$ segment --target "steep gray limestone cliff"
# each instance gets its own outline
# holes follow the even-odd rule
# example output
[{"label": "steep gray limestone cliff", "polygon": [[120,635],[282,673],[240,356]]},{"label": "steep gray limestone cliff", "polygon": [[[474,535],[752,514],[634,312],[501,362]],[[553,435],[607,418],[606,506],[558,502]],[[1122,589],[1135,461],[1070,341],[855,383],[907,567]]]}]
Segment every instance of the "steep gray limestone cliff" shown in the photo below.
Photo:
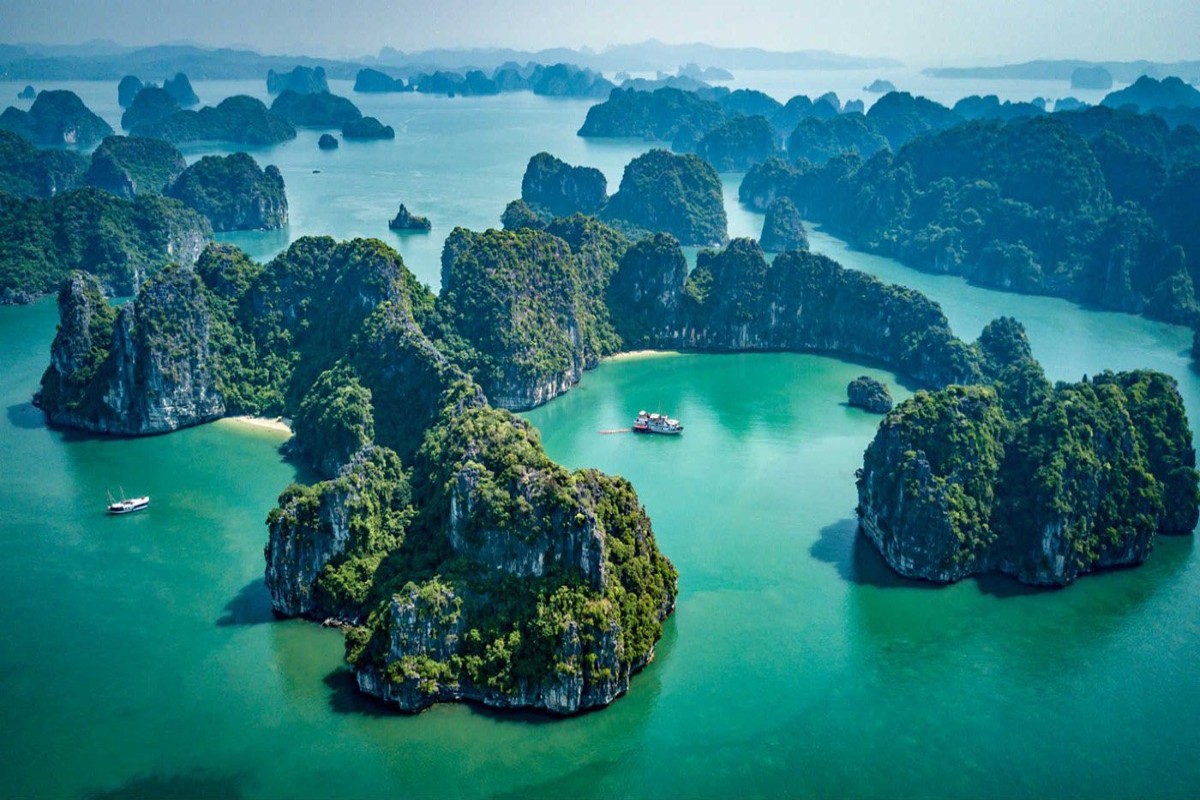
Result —
[{"label": "steep gray limestone cliff", "polygon": [[[92,320],[105,313],[98,305],[107,303],[92,280],[75,273],[68,281],[59,298],[61,326],[52,346],[51,364],[43,378],[39,401],[51,424],[104,433],[134,435],[161,433],[219,418],[225,411],[224,401],[215,385],[210,338],[210,318],[202,300],[199,280],[190,269],[175,265],[165,268],[144,285],[136,300],[117,310],[109,341],[98,341]],[[90,361],[90,371],[82,376],[79,369]],[[95,348],[108,351],[97,359]]]}]

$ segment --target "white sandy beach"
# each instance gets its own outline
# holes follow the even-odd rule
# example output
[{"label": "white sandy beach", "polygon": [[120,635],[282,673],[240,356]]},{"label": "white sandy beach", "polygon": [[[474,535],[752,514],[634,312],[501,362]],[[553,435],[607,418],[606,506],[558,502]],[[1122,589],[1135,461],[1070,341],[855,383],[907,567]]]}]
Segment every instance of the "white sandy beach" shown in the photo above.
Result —
[{"label": "white sandy beach", "polygon": [[290,426],[290,420],[281,417],[273,418],[265,418],[246,416],[223,417],[219,422],[236,425],[273,430],[291,435],[293,432]]},{"label": "white sandy beach", "polygon": [[603,361],[615,361],[638,360],[662,357],[673,357],[681,355],[679,351],[665,350],[651,350],[645,349],[619,353],[614,355],[605,357]]}]

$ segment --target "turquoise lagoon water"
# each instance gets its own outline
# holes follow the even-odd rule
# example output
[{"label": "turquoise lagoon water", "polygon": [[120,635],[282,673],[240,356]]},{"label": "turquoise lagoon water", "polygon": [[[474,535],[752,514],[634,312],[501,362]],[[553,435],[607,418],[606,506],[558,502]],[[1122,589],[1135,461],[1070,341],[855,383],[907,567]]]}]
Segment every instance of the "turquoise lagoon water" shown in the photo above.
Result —
[{"label": "turquoise lagoon water", "polygon": [[[1188,797],[1200,786],[1200,610],[1200,573],[1191,537],[1161,539],[1145,566],[1086,578],[1064,591],[1033,591],[1003,579],[970,580],[943,589],[898,580],[855,533],[853,473],[879,419],[843,405],[845,383],[864,371],[906,391],[887,371],[809,354],[655,355],[606,361],[570,393],[525,416],[540,428],[549,455],[571,467],[595,466],[630,478],[651,514],[660,546],[680,570],[680,601],[653,662],[610,709],[566,720],[501,715],[465,706],[442,706],[412,718],[394,714],[358,696],[341,661],[341,636],[310,623],[273,621],[262,579],[266,513],[288,480],[312,478],[279,456],[280,434],[225,422],[144,440],[106,439],[49,431],[30,404],[57,320],[52,301],[0,310],[0,453],[7,468],[0,490],[1,603],[9,628],[0,650],[0,771],[6,796],[481,797],[571,796]],[[454,225],[487,228],[518,193],[525,162],[538,149],[603,169],[614,188],[624,163],[650,145],[640,142],[587,142],[574,137],[588,104],[518,95],[476,99],[354,95],[361,107],[399,130],[393,143],[346,144],[333,155],[316,151],[316,131],[254,154],[284,171],[293,218],[287,231],[228,236],[263,258],[302,234],[377,235],[397,246],[414,272],[436,288],[441,242]],[[1073,380],[1106,368],[1152,366],[1177,376],[1193,419],[1200,419],[1200,380],[1187,364],[1188,330],[1048,299],[997,293],[855,252],[827,233],[812,232],[813,248],[880,277],[917,287],[939,301],[959,334],[969,339],[999,313],[1020,318],[1052,378]],[[626,425],[641,406],[672,412],[688,426],[677,440],[597,433]],[[102,515],[105,491],[121,489],[155,498],[149,511],[125,519]],[[396,237],[385,226],[399,201],[434,220],[431,235]],[[732,235],[755,235],[762,218],[736,205],[737,176],[724,176]],[[70,85],[108,119],[117,116],[115,84]],[[263,85],[196,82],[205,102]]]}]

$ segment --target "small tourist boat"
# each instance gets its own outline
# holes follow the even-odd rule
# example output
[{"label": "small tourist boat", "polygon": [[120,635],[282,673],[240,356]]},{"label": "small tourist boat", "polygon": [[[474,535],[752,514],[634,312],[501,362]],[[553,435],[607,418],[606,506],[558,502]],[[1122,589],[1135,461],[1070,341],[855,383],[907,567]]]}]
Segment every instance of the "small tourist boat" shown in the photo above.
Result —
[{"label": "small tourist boat", "polygon": [[121,500],[115,500],[110,493],[108,496],[110,502],[107,508],[107,513],[114,515],[125,514],[130,513],[144,509],[148,507],[150,500],[149,496],[145,496],[126,499],[122,494]]},{"label": "small tourist boat", "polygon": [[678,420],[672,419],[663,414],[640,411],[633,425],[633,432],[638,433],[648,433],[668,435],[676,435],[682,432],[683,427]]}]

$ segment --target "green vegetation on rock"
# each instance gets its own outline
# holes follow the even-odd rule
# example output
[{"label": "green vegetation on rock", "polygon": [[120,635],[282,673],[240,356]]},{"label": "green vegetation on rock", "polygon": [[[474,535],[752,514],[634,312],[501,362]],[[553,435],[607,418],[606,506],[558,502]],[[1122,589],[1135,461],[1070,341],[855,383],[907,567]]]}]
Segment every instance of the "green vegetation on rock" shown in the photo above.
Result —
[{"label": "green vegetation on rock", "polygon": [[141,281],[171,261],[193,262],[213,233],[205,218],[174,200],[155,196],[141,196],[129,201],[91,188],[58,194],[49,200],[3,198],[0,204],[0,239],[6,243],[0,250],[0,298],[13,300],[56,291],[70,271],[80,269],[96,275],[111,295],[133,295]]},{"label": "green vegetation on rock", "polygon": [[767,207],[760,243],[764,250],[771,252],[782,252],[794,249],[808,249],[809,244],[807,233],[799,212],[795,205],[787,196],[776,198]]},{"label": "green vegetation on rock", "polygon": [[696,145],[696,153],[721,171],[743,172],[775,155],[778,150],[775,132],[766,117],[759,115],[749,116],[736,116],[706,132]]},{"label": "green vegetation on rock", "polygon": [[279,73],[272,69],[268,70],[267,79],[268,94],[277,94],[288,90],[301,94],[325,92],[329,92],[325,69],[320,66],[313,68],[302,66],[296,66],[290,72]]},{"label": "green vegetation on rock", "polygon": [[681,129],[689,129],[703,133],[725,120],[725,111],[715,102],[703,99],[694,93],[671,88],[664,88],[651,92],[614,89],[606,101],[591,107],[578,134],[583,137],[624,137],[653,139],[670,142],[678,136]]},{"label": "green vegetation on rock", "polygon": [[84,178],[86,183],[119,196],[128,198],[140,194],[162,194],[188,167],[182,155],[172,144],[161,140],[136,137],[111,136],[106,138],[92,154],[91,164]]},{"label": "green vegetation on rock", "polygon": [[[1012,320],[1000,320],[980,339],[991,377],[998,378],[997,389],[953,386],[935,393],[920,392],[888,415],[866,453],[859,481],[861,526],[894,569],[907,576],[942,582],[991,571],[1006,572],[1027,583],[1062,585],[1100,567],[1141,563],[1149,553],[1156,533],[1190,533],[1200,516],[1194,454],[1186,415],[1174,379],[1151,371],[1100,374],[1091,380],[1049,387],[1023,344],[1023,330]],[[1027,376],[1019,392],[1013,377]]]},{"label": "green vegetation on rock", "polygon": [[78,96],[68,90],[45,90],[39,92],[28,112],[9,106],[0,116],[0,130],[13,132],[38,146],[59,146],[68,145],[87,149],[113,132],[108,123],[88,109]]},{"label": "green vegetation on rock", "polygon": [[601,209],[607,200],[607,182],[603,174],[594,168],[570,165],[543,151],[530,159],[523,177],[521,199],[531,207],[543,211],[552,217],[565,217],[576,213],[595,214]]},{"label": "green vegetation on rock", "polygon": [[9,131],[0,130],[0,192],[11,196],[45,198],[79,187],[89,163],[85,157],[75,152],[58,149],[40,150],[23,137]]},{"label": "green vegetation on rock", "polygon": [[139,89],[122,115],[121,126],[126,130],[143,129],[154,125],[180,111],[180,106],[174,97],[163,88],[151,85]]},{"label": "green vegetation on rock", "polygon": [[226,156],[205,156],[184,170],[166,193],[205,215],[216,231],[268,229],[280,228],[287,224],[287,201],[282,175],[274,165],[268,165],[264,171],[247,152]]},{"label": "green vegetation on rock", "polygon": [[665,150],[656,149],[634,159],[626,166],[618,192],[611,197],[602,214],[604,219],[654,232],[669,232],[686,245],[718,245],[727,241],[727,223],[720,180],[712,166],[696,155],[675,155]]},{"label": "green vegetation on rock", "polygon": [[[134,135],[164,139],[176,143],[195,141],[222,141],[253,145],[275,144],[295,138],[297,132],[291,124],[271,113],[260,100],[243,95],[226,98],[215,107],[204,107],[197,111],[180,110],[153,120],[132,122],[126,126]],[[135,99],[135,104],[126,113],[126,117],[139,105]],[[138,97],[151,90],[144,89]]]},{"label": "green vegetation on rock", "polygon": [[343,138],[349,140],[389,140],[395,138],[395,130],[390,126],[386,126],[374,117],[367,116],[360,119],[350,121],[343,124],[342,129]]},{"label": "green vegetation on rock", "polygon": [[187,108],[199,104],[199,98],[195,93],[187,76],[180,71],[174,77],[164,80],[163,89],[174,98],[181,108]]},{"label": "green vegetation on rock", "polygon": [[865,160],[851,154],[832,157],[821,166],[772,160],[748,172],[738,193],[742,201],[762,210],[778,196],[788,196],[806,217],[817,220],[867,251],[889,255],[923,270],[961,274],[976,282],[1006,290],[1062,296],[1086,304],[1185,323],[1197,319],[1194,285],[1200,274],[1200,236],[1200,208],[1195,189],[1200,172],[1196,137],[1171,131],[1158,119],[1104,108],[1015,119],[1009,123],[973,122],[912,138],[896,155],[882,151]]},{"label": "green vegetation on rock", "polygon": [[[289,414],[295,418],[295,447],[331,478],[312,487],[289,486],[268,518],[267,585],[279,613],[348,622],[347,653],[363,688],[412,712],[437,701],[469,698],[500,706],[537,707],[565,714],[608,704],[627,689],[631,674],[650,660],[676,596],[676,571],[656,548],[648,520],[628,482],[592,471],[569,473],[546,457],[534,428],[507,412],[491,409],[471,380],[442,354],[423,330],[445,327],[431,296],[384,244],[370,239],[337,244],[328,238],[305,238],[266,265],[254,264],[234,247],[209,246],[193,269],[171,266],[145,284],[134,301],[117,311],[108,304],[94,278],[75,272],[62,295],[63,322],[38,402],[55,423],[121,433],[159,432],[228,413]],[[566,268],[584,276],[611,263],[622,240],[595,220],[580,217],[555,223],[559,234],[524,232],[525,245],[547,251],[546,270]],[[459,240],[447,248],[467,258],[495,254],[493,248]],[[572,299],[585,315],[595,297]],[[513,236],[489,231],[484,241]]]},{"label": "green vegetation on rock", "polygon": [[276,97],[270,108],[271,113],[293,125],[320,128],[340,128],[346,124],[362,119],[362,115],[358,108],[349,99],[332,94],[327,91],[304,93],[299,93],[290,89],[285,89]]},{"label": "green vegetation on rock", "polygon": [[619,348],[619,340],[612,329],[602,295],[627,244],[621,236],[592,218],[576,217],[554,222],[547,231],[526,228],[478,233],[456,228],[446,241],[442,267],[442,294],[437,305],[449,328],[469,346],[460,348],[462,362],[496,404],[518,409],[539,405],[578,382],[583,371]]}]

